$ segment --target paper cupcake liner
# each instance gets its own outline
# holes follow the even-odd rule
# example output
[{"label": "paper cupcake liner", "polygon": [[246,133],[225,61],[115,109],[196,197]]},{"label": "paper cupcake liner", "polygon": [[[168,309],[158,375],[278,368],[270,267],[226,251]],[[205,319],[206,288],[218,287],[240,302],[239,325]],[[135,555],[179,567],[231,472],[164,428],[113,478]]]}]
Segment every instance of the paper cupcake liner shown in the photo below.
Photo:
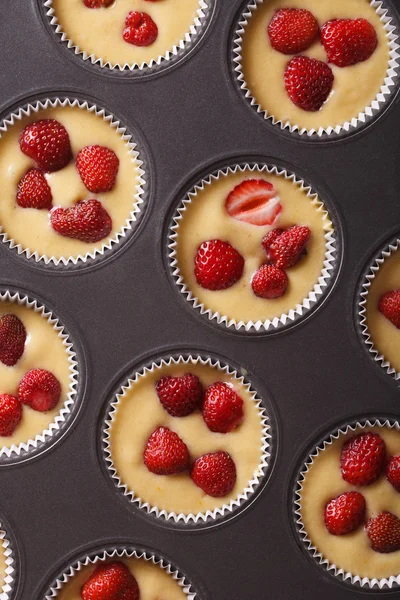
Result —
[{"label": "paper cupcake liner", "polygon": [[[185,357],[181,355],[177,357],[163,358],[146,366],[135,373],[133,378],[128,380],[121,388],[107,410],[103,432],[103,451],[107,469],[115,485],[127,500],[147,513],[170,522],[186,524],[203,524],[232,515],[247,502],[260,486],[269,469],[271,453],[270,434],[271,427],[269,418],[260,398],[252,388],[251,383],[229,366],[218,360],[189,355]],[[123,483],[114,465],[110,447],[110,430],[118,409],[118,405],[127,393],[138,380],[160,367],[166,367],[179,364],[187,365],[194,364],[199,364],[211,367],[222,373],[231,375],[239,384],[243,385],[257,406],[262,424],[262,435],[261,460],[259,464],[247,486],[240,495],[221,507],[201,513],[189,514],[170,512],[152,505],[139,497]]]},{"label": "paper cupcake liner", "polygon": [[99,108],[93,103],[86,101],[81,102],[77,99],[62,98],[54,98],[30,103],[9,114],[0,124],[0,140],[4,133],[18,121],[42,110],[61,107],[75,107],[95,114],[100,117],[114,129],[126,144],[129,154],[138,166],[137,171],[137,190],[133,200],[132,209],[122,229],[112,238],[105,240],[101,247],[82,255],[57,258],[52,256],[42,255],[35,251],[25,247],[21,244],[16,243],[0,225],[0,240],[16,251],[19,255],[23,255],[29,259],[33,258],[37,263],[42,262],[47,265],[51,263],[56,266],[77,265],[100,257],[111,251],[116,245],[120,243],[134,230],[143,202],[144,189],[146,182],[144,178],[143,162],[139,157],[139,153],[131,135],[123,125],[104,109]]},{"label": "paper cupcake liner", "polygon": [[400,239],[396,236],[373,260],[362,280],[361,289],[358,300],[358,316],[362,339],[372,359],[391,376],[396,380],[400,379],[400,374],[378,350],[375,346],[368,328],[366,313],[367,301],[369,290],[376,275],[384,261],[400,248]]},{"label": "paper cupcake liner", "polygon": [[299,536],[310,556],[331,575],[339,578],[345,582],[365,588],[395,588],[400,585],[400,565],[399,568],[399,574],[386,578],[378,579],[374,578],[362,577],[356,574],[348,572],[332,563],[320,553],[309,538],[302,519],[301,510],[301,504],[303,484],[308,471],[317,456],[336,440],[350,432],[355,433],[368,427],[394,428],[400,432],[400,425],[398,421],[391,419],[377,419],[369,419],[346,425],[338,429],[319,442],[307,459],[301,469],[298,480],[296,481],[293,500],[294,504],[294,515],[296,529]]},{"label": "paper cupcake liner", "polygon": [[[187,194],[180,203],[174,214],[168,237],[169,264],[174,281],[187,301],[203,315],[207,316],[209,320],[214,320],[220,325],[240,331],[248,332],[273,331],[280,330],[293,324],[305,316],[321,298],[325,293],[334,273],[337,254],[337,241],[333,224],[324,205],[312,188],[294,174],[275,166],[271,167],[264,164],[245,164],[232,166],[219,170],[196,184]],[[177,251],[179,228],[184,216],[187,205],[191,203],[200,191],[220,178],[241,172],[267,173],[282,176],[306,192],[312,204],[316,206],[316,210],[323,212],[323,219],[332,229],[325,232],[326,248],[322,271],[318,281],[303,301],[288,312],[269,320],[261,321],[237,321],[205,307],[203,303],[194,295],[186,284],[180,271],[177,258]]]},{"label": "paper cupcake liner", "polygon": [[89,54],[74,43],[63,30],[58,21],[55,9],[53,7],[53,0],[46,0],[44,3],[45,13],[49,21],[51,27],[62,43],[76,55],[80,57],[83,61],[90,61],[93,65],[97,65],[102,68],[124,72],[130,71],[132,73],[137,72],[141,74],[148,72],[159,71],[168,66],[173,62],[177,62],[193,48],[205,30],[207,26],[212,13],[215,0],[198,0],[199,7],[195,18],[190,28],[178,43],[161,55],[149,62],[115,64],[104,60],[93,53]]},{"label": "paper cupcake liner", "polygon": [[399,73],[398,69],[400,56],[399,51],[398,35],[396,26],[392,24],[393,18],[382,0],[370,0],[370,5],[375,8],[385,29],[389,45],[389,60],[388,67],[384,81],[375,99],[361,112],[350,121],[325,128],[321,127],[317,130],[304,128],[290,122],[280,120],[259,105],[248,87],[243,70],[242,59],[242,44],[247,25],[260,4],[263,4],[265,0],[252,0],[246,7],[241,16],[234,36],[233,47],[233,56],[234,70],[240,89],[249,103],[265,120],[270,120],[272,124],[277,125],[283,130],[288,129],[291,133],[296,132],[301,135],[321,137],[327,135],[347,133],[369,122],[393,96]]},{"label": "paper cupcake liner", "polygon": [[177,583],[185,594],[188,600],[195,600],[198,596],[194,590],[192,584],[174,567],[168,562],[162,558],[158,558],[155,554],[144,550],[124,549],[112,548],[114,549],[107,549],[98,554],[93,555],[89,555],[70,566],[57,578],[45,595],[45,600],[50,600],[57,597],[65,584],[69,581],[84,567],[90,565],[95,565],[100,562],[107,560],[114,559],[132,558],[141,559],[150,562],[167,572]]},{"label": "paper cupcake liner", "polygon": [[8,302],[27,307],[37,313],[49,323],[57,333],[62,342],[68,357],[70,375],[69,378],[69,390],[63,405],[61,407],[59,413],[46,429],[34,438],[16,445],[6,446],[0,447],[0,465],[25,460],[39,453],[52,442],[53,439],[57,440],[62,431],[67,427],[67,423],[73,415],[73,410],[76,398],[79,373],[77,359],[73,344],[68,333],[57,317],[42,304],[36,300],[30,300],[27,296],[14,292],[6,291],[0,293],[0,302]]},{"label": "paper cupcake liner", "polygon": [[5,571],[5,576],[3,580],[0,584],[0,600],[11,600],[13,596],[13,591],[15,586],[16,566],[12,546],[7,536],[7,532],[3,529],[3,525],[0,521],[0,537],[1,551],[5,557],[6,568]]}]

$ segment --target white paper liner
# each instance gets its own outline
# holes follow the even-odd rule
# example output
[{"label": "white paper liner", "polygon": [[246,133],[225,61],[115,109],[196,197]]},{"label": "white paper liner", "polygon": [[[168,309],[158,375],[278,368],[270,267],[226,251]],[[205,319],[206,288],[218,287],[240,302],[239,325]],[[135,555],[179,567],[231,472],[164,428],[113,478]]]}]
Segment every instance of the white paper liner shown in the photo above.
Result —
[{"label": "white paper liner", "polygon": [[0,465],[2,457],[6,457],[12,461],[15,460],[28,458],[30,454],[35,454],[50,442],[52,437],[58,433],[64,426],[65,422],[69,419],[74,404],[77,391],[76,389],[79,375],[77,358],[69,335],[65,330],[64,326],[60,324],[59,319],[42,304],[36,300],[30,300],[27,296],[14,292],[6,291],[0,293],[0,302],[9,302],[24,306],[32,310],[46,320],[58,334],[58,336],[61,340],[68,358],[70,375],[69,376],[69,390],[59,412],[54,419],[43,432],[37,434],[34,439],[30,439],[17,445],[6,446],[0,447]]},{"label": "white paper liner", "polygon": [[233,48],[233,55],[234,69],[240,88],[251,105],[265,120],[269,120],[275,125],[279,125],[282,130],[287,129],[292,133],[296,132],[301,135],[321,137],[325,135],[337,134],[349,132],[368,122],[394,94],[398,71],[400,54],[399,53],[398,34],[396,28],[392,23],[393,19],[382,0],[370,0],[371,6],[376,9],[387,35],[390,50],[389,54],[390,58],[384,82],[372,103],[350,121],[325,128],[321,127],[317,130],[304,128],[290,122],[280,120],[259,105],[248,87],[243,70],[242,59],[242,44],[245,31],[249,21],[253,16],[258,6],[266,0],[252,0],[246,7],[240,18],[234,37]]},{"label": "white paper liner", "polygon": [[5,558],[6,567],[5,572],[5,577],[0,583],[1,588],[0,593],[0,600],[11,600],[13,595],[12,593],[15,582],[15,571],[16,569],[14,555],[10,541],[8,540],[6,531],[2,529],[2,524],[0,521],[0,535],[1,551]]},{"label": "white paper liner", "polygon": [[[275,166],[271,167],[264,164],[247,164],[231,166],[217,171],[195,185],[187,194],[180,203],[174,214],[172,227],[170,227],[168,240],[169,260],[171,271],[176,284],[188,302],[202,314],[207,316],[209,320],[216,320],[218,324],[246,332],[281,329],[293,323],[306,314],[320,299],[326,290],[333,273],[337,254],[335,231],[327,210],[315,191],[301,179],[294,174]],[[194,295],[186,284],[180,271],[177,258],[177,250],[179,230],[180,225],[183,220],[187,205],[191,203],[200,191],[220,178],[239,173],[249,172],[263,174],[267,173],[282,176],[307,193],[311,203],[315,204],[317,210],[323,212],[323,219],[332,229],[325,232],[326,248],[322,271],[318,281],[303,301],[288,312],[272,319],[253,321],[237,321],[205,307],[203,303]]]},{"label": "white paper liner", "polygon": [[64,585],[70,580],[85,566],[90,565],[94,565],[101,561],[117,559],[130,558],[142,559],[155,565],[164,570],[175,580],[187,597],[187,600],[195,600],[197,595],[193,588],[191,583],[183,576],[169,563],[165,560],[157,557],[152,553],[145,551],[122,549],[114,549],[112,550],[104,550],[102,553],[95,556],[88,556],[82,561],[78,561],[62,573],[46,594],[45,600],[50,600],[58,596]]},{"label": "white paper liner", "polygon": [[146,183],[144,177],[145,173],[142,168],[143,162],[139,157],[139,153],[136,149],[136,143],[132,142],[132,137],[115,117],[104,109],[98,108],[95,104],[86,101],[82,102],[77,99],[57,98],[48,99],[25,105],[9,115],[0,123],[0,140],[4,133],[18,121],[42,110],[53,108],[65,107],[78,108],[93,113],[110,125],[126,144],[128,152],[137,166],[137,186],[132,205],[132,209],[122,229],[116,233],[115,237],[106,239],[100,248],[82,255],[57,258],[52,256],[42,255],[35,251],[16,243],[0,225],[0,240],[5,243],[12,249],[16,250],[19,255],[24,254],[28,259],[32,258],[37,262],[43,261],[47,266],[50,262],[56,266],[61,265],[85,263],[89,260],[103,255],[107,251],[111,251],[113,247],[125,238],[135,226],[143,201],[144,187]]},{"label": "white paper liner", "polygon": [[301,470],[294,495],[294,517],[298,533],[308,552],[315,560],[320,565],[332,575],[339,577],[345,582],[367,588],[377,588],[381,589],[397,587],[400,583],[400,564],[399,567],[399,574],[391,576],[390,578],[372,579],[348,572],[332,563],[320,553],[309,538],[302,519],[301,510],[301,505],[303,482],[311,465],[314,461],[316,457],[336,440],[350,432],[357,433],[368,427],[394,428],[400,432],[400,425],[398,421],[390,419],[370,419],[345,426],[333,432],[317,445],[307,459]]},{"label": "white paper liner", "polygon": [[[271,436],[270,431],[271,427],[269,418],[261,400],[248,382],[233,369],[220,361],[196,355],[180,356],[176,358],[162,359],[152,363],[134,374],[133,379],[128,379],[110,406],[105,418],[103,433],[103,447],[106,466],[115,484],[121,493],[131,502],[148,513],[160,518],[177,523],[192,524],[197,524],[219,519],[233,513],[247,501],[260,485],[268,470],[271,455],[270,440]],[[137,381],[160,367],[166,367],[180,364],[186,365],[197,364],[211,367],[234,378],[238,384],[241,384],[250,395],[252,401],[256,403],[262,425],[262,435],[261,460],[251,480],[240,495],[221,507],[201,513],[189,514],[170,512],[151,505],[139,497],[122,482],[114,465],[110,447],[110,430],[118,409],[118,405]]]},{"label": "white paper liner", "polygon": [[163,65],[167,66],[169,61],[175,58],[178,59],[186,53],[193,45],[197,40],[205,27],[206,23],[207,17],[211,12],[210,6],[214,0],[198,0],[199,7],[195,19],[188,32],[186,32],[178,44],[173,46],[172,49],[167,49],[164,55],[160,55],[156,58],[148,62],[115,64],[104,60],[94,54],[89,54],[74,43],[63,30],[58,21],[55,9],[53,7],[53,0],[45,0],[44,5],[46,14],[55,33],[60,37],[60,41],[64,43],[74,54],[80,57],[85,61],[89,60],[92,64],[96,64],[102,68],[115,69],[121,71],[138,71],[149,70],[153,68],[159,70]]},{"label": "white paper liner", "polygon": [[369,290],[376,275],[384,261],[399,249],[400,245],[400,239],[395,238],[375,257],[365,276],[364,275],[358,306],[358,314],[363,340],[373,360],[385,370],[387,374],[392,376],[396,380],[400,379],[400,374],[378,350],[375,346],[368,327],[366,313],[367,302]]}]

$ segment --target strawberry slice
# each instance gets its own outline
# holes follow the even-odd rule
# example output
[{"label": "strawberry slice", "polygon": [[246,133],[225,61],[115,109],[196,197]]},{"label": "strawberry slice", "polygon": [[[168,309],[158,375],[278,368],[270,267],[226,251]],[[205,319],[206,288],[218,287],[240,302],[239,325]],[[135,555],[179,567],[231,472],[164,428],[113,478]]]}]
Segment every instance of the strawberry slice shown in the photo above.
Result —
[{"label": "strawberry slice", "polygon": [[282,206],[277,195],[277,191],[272,184],[262,179],[249,179],[242,182],[235,187],[229,194],[225,203],[225,207],[229,215],[238,220],[259,226],[273,225],[282,210]]}]

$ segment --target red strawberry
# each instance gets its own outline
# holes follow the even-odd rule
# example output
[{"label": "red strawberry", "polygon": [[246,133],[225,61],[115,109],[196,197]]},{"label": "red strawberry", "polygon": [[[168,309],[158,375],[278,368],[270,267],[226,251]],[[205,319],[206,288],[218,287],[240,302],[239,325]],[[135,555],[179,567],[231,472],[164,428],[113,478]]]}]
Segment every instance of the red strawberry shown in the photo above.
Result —
[{"label": "red strawberry", "polygon": [[368,521],[365,528],[373,550],[382,553],[390,553],[400,550],[400,519],[396,516],[388,511],[384,511],[377,516]]},{"label": "red strawberry", "polygon": [[20,382],[18,389],[18,399],[24,404],[29,406],[33,409],[40,412],[45,412],[54,409],[60,400],[61,394],[61,386],[57,378],[49,371],[42,369],[33,369],[26,373]]},{"label": "red strawberry", "polygon": [[338,496],[327,503],[325,510],[325,524],[330,534],[335,535],[344,535],[349,533],[358,528],[365,518],[366,507],[366,503],[363,495],[357,492],[347,492]]},{"label": "red strawberry", "polygon": [[294,54],[302,52],[309,48],[316,38],[319,31],[319,25],[312,13],[304,9],[288,8],[284,8],[276,11],[268,26],[268,33],[272,47],[276,50],[284,54]]},{"label": "red strawberry", "polygon": [[204,420],[207,426],[211,431],[225,434],[230,432],[241,424],[244,418],[243,407],[243,399],[238,395],[234,389],[225,383],[219,381],[209,386],[206,391],[205,398],[202,410]]},{"label": "red strawberry", "polygon": [[220,240],[210,240],[202,243],[198,249],[195,258],[195,274],[198,284],[205,289],[214,290],[222,290],[230,287],[236,283],[241,277],[244,269],[244,260],[240,253],[228,243]]},{"label": "red strawberry", "polygon": [[75,206],[67,208],[58,208],[53,210],[50,215],[51,226],[57,233],[66,237],[74,238],[87,243],[93,243],[103,239],[109,235],[112,229],[112,222],[111,218],[100,202],[96,199],[80,200]]},{"label": "red strawberry", "polygon": [[378,43],[377,35],[373,26],[366,20],[362,18],[356,19],[338,19],[327,22],[321,29],[321,39],[329,61],[339,67],[346,67],[367,60],[372,55],[376,48]]},{"label": "red strawberry", "polygon": [[115,0],[83,0],[85,6],[92,9],[106,7],[110,6],[114,1]]},{"label": "red strawberry", "polygon": [[400,289],[390,291],[381,296],[379,303],[379,310],[396,328],[400,329]]},{"label": "red strawberry", "polygon": [[159,427],[149,436],[144,453],[144,462],[149,471],[158,475],[172,475],[183,471],[187,469],[189,465],[190,457],[187,446],[177,434],[166,427]]},{"label": "red strawberry", "polygon": [[263,237],[262,241],[262,245],[266,252],[269,259],[269,251],[270,247],[272,244],[285,230],[281,228],[275,228],[271,230]]},{"label": "red strawberry", "polygon": [[255,295],[261,298],[270,299],[274,299],[283,296],[286,291],[289,282],[285,271],[273,265],[265,264],[258,269],[253,276],[251,281],[252,289]]},{"label": "red strawberry", "polygon": [[82,180],[87,189],[93,193],[104,193],[112,190],[115,185],[119,166],[119,160],[116,153],[106,147],[95,145],[84,147],[78,154],[76,160],[77,169]]},{"label": "red strawberry", "polygon": [[164,376],[156,383],[156,391],[160,401],[169,414],[175,417],[183,417],[191,414],[194,410],[200,406],[203,396],[203,388],[198,377],[190,373],[187,373],[180,377]]},{"label": "red strawberry", "polygon": [[378,433],[367,432],[356,435],[347,440],[343,445],[341,455],[341,470],[343,479],[352,485],[363,486],[369,485],[378,479],[385,465],[386,455],[386,448],[383,440]]},{"label": "red strawberry", "polygon": [[6,394],[0,394],[0,436],[11,436],[22,419],[22,406],[20,401],[14,396]]},{"label": "red strawberry", "polygon": [[149,46],[158,38],[158,27],[151,17],[146,12],[132,11],[128,13],[125,22],[125,28],[123,31],[123,39],[127,42],[136,46]]},{"label": "red strawberry", "polygon": [[68,164],[72,157],[71,147],[68,132],[62,124],[53,119],[46,119],[31,123],[22,132],[20,138],[20,148],[22,152],[34,160],[40,168],[46,171],[56,171],[62,169]]},{"label": "red strawberry", "polygon": [[275,239],[273,239],[273,232],[271,232],[264,237],[262,241],[262,245],[266,251],[269,260],[278,267],[282,269],[286,269],[296,264],[304,252],[311,237],[311,230],[306,226],[300,226],[296,225],[287,229],[278,235],[275,234]]},{"label": "red strawberry", "polygon": [[232,491],[236,482],[236,467],[234,461],[226,451],[219,451],[218,452],[206,454],[197,459],[193,465],[191,472],[191,476],[194,483],[204,491],[208,495],[214,497],[224,497]]},{"label": "red strawberry", "polygon": [[397,491],[400,492],[400,455],[396,455],[398,456],[391,457],[387,464],[386,469],[386,475],[388,480]]},{"label": "red strawberry", "polygon": [[303,56],[291,58],[286,67],[284,76],[286,89],[290,99],[298,107],[306,111],[318,111],[327,99],[333,87],[334,77],[332,70],[328,65],[321,61]]},{"label": "red strawberry", "polygon": [[52,206],[52,197],[51,190],[43,174],[38,168],[30,168],[20,181],[18,185],[16,198],[17,204],[23,208],[48,209]]},{"label": "red strawberry", "polygon": [[119,561],[116,561],[98,565],[92,574],[82,587],[81,592],[82,600],[139,600],[140,595],[138,583],[126,565]]},{"label": "red strawberry", "polygon": [[15,314],[5,314],[0,317],[0,361],[7,366],[14,366],[21,357],[24,351],[26,338],[26,330],[21,320]]},{"label": "red strawberry", "polygon": [[249,179],[242,182],[235,187],[228,195],[225,203],[225,207],[229,215],[238,220],[246,222],[254,225],[263,226],[273,224],[279,214],[282,210],[282,206],[277,196],[277,192],[272,184],[262,179]]}]

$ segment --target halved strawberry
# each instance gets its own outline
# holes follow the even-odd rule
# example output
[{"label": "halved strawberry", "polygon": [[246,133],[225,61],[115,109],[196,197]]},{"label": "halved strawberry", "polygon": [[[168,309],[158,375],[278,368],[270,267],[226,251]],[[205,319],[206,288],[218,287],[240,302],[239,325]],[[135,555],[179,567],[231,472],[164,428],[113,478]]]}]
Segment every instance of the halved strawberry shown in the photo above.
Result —
[{"label": "halved strawberry", "polygon": [[286,66],[284,77],[286,89],[289,97],[294,104],[305,111],[319,111],[328,98],[331,92],[334,80],[334,76],[331,68],[325,63],[316,59],[303,56],[298,56],[291,59]]},{"label": "halved strawberry", "polygon": [[12,367],[19,361],[24,351],[27,334],[24,326],[21,320],[15,314],[5,314],[0,317],[0,361],[7,366]]},{"label": "halved strawberry", "polygon": [[[266,252],[268,260],[281,269],[286,269],[295,265],[304,253],[307,245],[311,237],[311,230],[306,226],[301,226],[295,225],[283,231],[281,229],[269,232],[262,240],[262,245]],[[278,230],[280,233],[276,234]]]},{"label": "halved strawberry", "polygon": [[172,475],[183,471],[188,468],[190,459],[189,451],[186,445],[178,435],[167,427],[158,427],[150,436],[147,442],[144,453],[144,462],[149,471],[158,475]]},{"label": "halved strawberry", "polygon": [[72,158],[72,154],[69,136],[67,131],[61,123],[53,119],[44,119],[32,123],[23,130],[20,137],[20,148],[22,152],[35,161],[40,169],[51,172],[60,170],[66,166]]},{"label": "halved strawberry", "polygon": [[161,403],[165,409],[171,416],[178,417],[183,417],[189,415],[200,406],[203,398],[203,387],[198,377],[190,373],[187,373],[180,377],[164,376],[156,383],[156,392]]},{"label": "halved strawberry", "polygon": [[8,436],[12,435],[22,419],[22,405],[18,398],[8,394],[0,394],[0,436]]},{"label": "halved strawberry", "polygon": [[194,483],[204,491],[208,495],[214,497],[223,497],[229,494],[234,488],[236,481],[236,467],[234,462],[230,455],[224,451],[218,451],[218,452],[206,454],[197,459],[193,465],[191,472],[191,476]]},{"label": "halved strawberry", "polygon": [[366,19],[360,18],[356,19],[337,19],[329,21],[321,28],[321,40],[326,52],[329,61],[339,67],[345,67],[359,63],[369,59],[377,47],[378,43],[378,39],[375,29]]},{"label": "halved strawberry", "polygon": [[242,276],[244,267],[244,260],[240,253],[227,242],[219,240],[210,240],[202,243],[197,251],[195,258],[195,276],[198,283],[201,287],[214,291],[228,288],[234,285]]},{"label": "halved strawberry", "polygon": [[92,9],[100,8],[109,6],[116,0],[83,0],[85,6]]},{"label": "halved strawberry", "polygon": [[139,600],[140,595],[138,583],[126,565],[120,561],[112,561],[97,566],[92,574],[82,587],[81,592],[82,600]]},{"label": "halved strawberry", "polygon": [[340,462],[341,470],[343,479],[352,485],[363,486],[370,485],[378,479],[384,469],[386,458],[386,447],[384,441],[378,433],[368,432],[359,434],[350,438],[343,444]]},{"label": "halved strawberry", "polygon": [[80,200],[75,206],[67,208],[56,208],[50,214],[50,220],[52,228],[59,234],[67,237],[76,239],[88,243],[93,243],[101,240],[109,235],[112,229],[112,222],[111,218],[105,209],[97,199]]},{"label": "halved strawberry", "polygon": [[137,46],[149,46],[158,38],[158,27],[150,15],[144,12],[132,11],[128,13],[125,22],[125,28],[123,31],[123,39],[130,44]]},{"label": "halved strawberry", "polygon": [[97,145],[85,146],[78,154],[76,160],[76,166],[80,176],[84,184],[89,191],[96,194],[111,191],[115,185],[119,167],[119,160],[115,152],[106,147]]},{"label": "halved strawberry", "polygon": [[234,388],[223,382],[219,381],[209,386],[206,390],[204,402],[202,409],[203,418],[207,426],[211,431],[225,434],[230,432],[241,424],[244,418],[243,405],[243,401]]},{"label": "halved strawberry", "polygon": [[50,187],[46,180],[42,171],[35,168],[31,168],[27,172],[21,179],[18,185],[16,198],[17,204],[23,208],[47,209],[51,208],[52,202],[52,195]]},{"label": "halved strawberry", "polygon": [[283,296],[288,286],[289,281],[285,271],[273,265],[265,264],[258,269],[253,276],[251,282],[252,289],[255,295],[261,298],[268,299],[274,299]]},{"label": "halved strawberry", "polygon": [[329,532],[333,535],[345,535],[357,529],[364,520],[366,511],[366,504],[364,496],[357,492],[346,492],[329,501],[325,509],[325,513],[324,517],[326,526]]},{"label": "halved strawberry", "polygon": [[268,33],[272,47],[276,50],[284,54],[296,54],[304,51],[309,48],[317,37],[319,32],[319,27],[318,22],[312,13],[308,10],[295,8],[283,8],[276,11],[268,26]]},{"label": "halved strawberry", "polygon": [[381,296],[379,303],[379,310],[396,328],[400,329],[400,288],[392,291],[387,292]]},{"label": "halved strawberry", "polygon": [[42,369],[32,369],[24,375],[19,384],[18,391],[18,399],[24,404],[39,412],[45,412],[54,409],[60,400],[61,394],[61,385],[57,378],[49,371]]},{"label": "halved strawberry", "polygon": [[282,210],[282,206],[277,195],[277,191],[272,184],[262,179],[248,179],[237,185],[228,195],[225,203],[225,207],[229,215],[238,220],[259,226],[272,225],[276,220]]},{"label": "halved strawberry", "polygon": [[365,528],[373,550],[380,553],[388,553],[395,552],[400,550],[400,519],[396,516],[388,511],[384,511],[368,521]]},{"label": "halved strawberry", "polygon": [[386,475],[388,480],[395,489],[400,493],[400,455],[397,455],[390,458],[386,466]]}]

